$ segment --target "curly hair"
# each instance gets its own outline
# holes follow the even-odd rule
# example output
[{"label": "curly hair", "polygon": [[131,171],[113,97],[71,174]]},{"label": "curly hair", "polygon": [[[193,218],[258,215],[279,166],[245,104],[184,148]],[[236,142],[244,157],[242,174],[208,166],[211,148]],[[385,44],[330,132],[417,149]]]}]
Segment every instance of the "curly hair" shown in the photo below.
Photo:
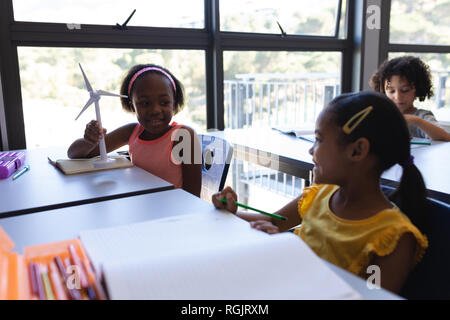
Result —
[{"label": "curly hair", "polygon": [[[122,81],[120,89],[120,94],[128,96],[128,87],[131,79],[135,73],[144,68],[149,67],[155,67],[163,70],[171,76],[174,81],[176,90],[174,90],[174,114],[178,113],[183,108],[184,102],[184,88],[180,81],[167,69],[157,65],[151,64],[140,64],[132,67]],[[125,111],[136,113],[133,105],[131,97],[125,98],[120,98],[122,107]],[[162,74],[155,70],[147,71],[147,72],[152,73],[157,73]],[[133,87],[130,91],[132,92]]]},{"label": "curly hair", "polygon": [[384,85],[386,81],[388,81],[395,75],[406,78],[410,84],[414,85],[416,92],[416,97],[421,101],[422,101],[433,96],[432,81],[429,66],[423,62],[420,58],[412,56],[404,56],[384,61],[370,79],[369,82],[370,87],[381,93],[385,93]]}]

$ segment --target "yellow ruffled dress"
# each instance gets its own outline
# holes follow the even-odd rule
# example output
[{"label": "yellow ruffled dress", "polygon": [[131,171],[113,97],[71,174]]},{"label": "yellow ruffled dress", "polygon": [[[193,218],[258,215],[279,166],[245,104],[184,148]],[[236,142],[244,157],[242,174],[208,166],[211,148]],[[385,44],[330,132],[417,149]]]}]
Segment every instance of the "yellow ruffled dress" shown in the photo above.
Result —
[{"label": "yellow ruffled dress", "polygon": [[298,203],[298,210],[303,222],[295,231],[312,249],[320,257],[336,265],[364,278],[367,276],[367,269],[373,255],[384,256],[393,252],[399,240],[404,233],[411,232],[416,240],[415,263],[419,262],[428,246],[428,240],[411,222],[409,218],[396,207],[384,210],[367,219],[357,220],[348,220],[337,217],[329,208],[329,201],[334,192],[338,190],[340,186],[332,185],[313,185],[304,189],[303,194]]}]

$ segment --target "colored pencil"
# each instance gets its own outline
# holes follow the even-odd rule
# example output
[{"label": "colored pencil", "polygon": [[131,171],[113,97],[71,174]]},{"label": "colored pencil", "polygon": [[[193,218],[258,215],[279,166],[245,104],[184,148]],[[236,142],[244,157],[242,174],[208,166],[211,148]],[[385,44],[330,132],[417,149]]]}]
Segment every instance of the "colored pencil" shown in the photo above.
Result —
[{"label": "colored pencil", "polygon": [[[77,300],[84,300],[84,298],[82,294],[81,288],[81,284],[77,284],[79,285],[79,287],[70,289],[71,290],[73,290],[73,292],[76,292]],[[67,270],[68,267],[72,265],[70,258],[66,258],[65,260],[64,258],[65,269]],[[75,275],[77,276],[74,278],[79,280],[79,275]],[[68,281],[66,281],[66,285],[68,285]]]},{"label": "colored pencil", "polygon": [[44,288],[47,301],[48,300],[55,300],[55,298],[50,281],[48,275],[48,270],[46,265],[42,265],[44,266],[39,266],[42,278]]},{"label": "colored pencil", "polygon": [[35,276],[38,293],[38,296],[40,300],[46,300],[46,296],[40,270],[39,265],[36,263],[32,263],[33,273],[34,271]]},{"label": "colored pencil", "polygon": [[59,256],[55,256],[54,259],[54,261],[57,267],[59,272],[62,276],[65,284],[64,286],[67,290],[71,299],[76,300],[80,300],[82,299],[80,294],[78,290],[74,289],[69,289],[67,286],[68,276],[65,270],[64,264]]},{"label": "colored pencil", "polygon": [[106,300],[107,298],[106,294],[103,289],[103,288],[90,263],[88,260],[84,260],[84,265],[86,269],[90,283],[92,284],[94,291],[95,289],[96,298],[102,300]]},{"label": "colored pencil", "polygon": [[37,297],[39,297],[39,291],[36,277],[36,273],[35,273],[33,264],[31,261],[28,265],[29,274],[30,282],[31,286],[32,296]]},{"label": "colored pencil", "polygon": [[415,141],[411,141],[411,144],[422,145],[431,145],[431,142],[423,142]]},{"label": "colored pencil", "polygon": [[18,178],[30,169],[30,167],[31,166],[27,165],[23,168],[12,177],[12,180],[16,180]]},{"label": "colored pencil", "polygon": [[51,261],[49,265],[49,274],[52,285],[56,298],[56,299],[61,300],[68,300],[68,297],[64,288],[64,282],[58,271],[57,267],[54,261]]},{"label": "colored pencil", "polygon": [[[287,218],[286,217],[275,214],[270,213],[254,208],[238,202],[235,202],[236,205],[240,207],[252,210],[265,215],[278,219],[283,220],[287,220]],[[226,197],[220,200],[220,201],[224,203],[227,203]]]},{"label": "colored pencil", "polygon": [[80,283],[82,288],[86,289],[89,285],[88,279],[86,274],[82,263],[80,258],[79,258],[75,248],[72,244],[68,246],[68,248],[72,263],[78,267]]}]

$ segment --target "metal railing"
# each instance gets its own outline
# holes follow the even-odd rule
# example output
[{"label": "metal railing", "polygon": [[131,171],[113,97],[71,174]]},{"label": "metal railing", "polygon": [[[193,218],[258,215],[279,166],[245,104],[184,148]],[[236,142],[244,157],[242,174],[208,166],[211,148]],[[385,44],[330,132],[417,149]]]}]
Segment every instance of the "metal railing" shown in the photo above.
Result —
[{"label": "metal railing", "polygon": [[[325,73],[293,74],[290,79],[286,80],[289,74],[284,75],[270,74],[258,79],[256,75],[246,75],[247,77],[240,75],[242,79],[224,80],[225,127],[234,129],[255,126],[261,127],[284,126],[298,126],[304,123],[313,123],[320,110],[335,96],[339,93],[340,88],[338,74]],[[285,80],[277,80],[283,76]]]},{"label": "metal railing", "polygon": [[450,70],[436,70],[432,71],[433,79],[436,79],[434,84],[435,88],[435,93],[434,97],[435,103],[434,103],[436,110],[450,104],[450,90],[446,91],[448,85],[450,89],[450,85],[447,81],[450,74]]},{"label": "metal railing", "polygon": [[[281,74],[274,73],[270,74],[238,74],[234,80],[224,80],[224,87],[225,127],[235,129],[253,127],[273,127],[294,128],[313,123],[320,112],[332,99],[340,93],[340,77],[338,73],[287,73]],[[290,198],[298,196],[304,186],[304,181],[300,178],[266,168],[257,166],[234,159],[231,167],[233,186],[238,193],[245,196],[249,185],[254,185]],[[448,85],[447,79],[450,74],[447,70],[435,70],[431,72],[434,80],[435,95],[429,102],[429,107],[441,108],[450,104],[450,90],[446,90]]]},{"label": "metal railing", "polygon": [[[306,124],[314,123],[317,116],[320,112],[334,97],[340,93],[339,74],[335,73],[294,73],[290,74],[254,74],[236,75],[237,80],[224,80],[225,127],[235,129],[253,127],[289,127],[294,128]],[[294,176],[234,159],[231,168],[233,187],[244,198],[248,196],[248,190],[250,185],[256,186],[278,194],[287,198],[293,198],[299,195],[305,184],[304,180]]]}]

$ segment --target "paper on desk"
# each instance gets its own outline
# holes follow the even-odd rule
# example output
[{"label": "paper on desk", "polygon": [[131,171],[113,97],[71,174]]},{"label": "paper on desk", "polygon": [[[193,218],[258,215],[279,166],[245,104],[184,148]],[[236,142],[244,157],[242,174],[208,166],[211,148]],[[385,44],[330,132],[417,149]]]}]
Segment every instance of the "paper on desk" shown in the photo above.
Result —
[{"label": "paper on desk", "polygon": [[49,157],[48,158],[49,163],[57,168],[67,175],[106,170],[131,167],[134,165],[125,156],[117,155],[110,155],[109,158],[115,160],[110,166],[98,168],[99,167],[95,167],[94,162],[99,159],[99,157],[78,159],[62,159],[54,160]]},{"label": "paper on desk", "polygon": [[353,299],[362,298],[353,289],[333,272],[310,249],[302,240],[292,233],[284,233],[272,236],[250,228],[248,223],[232,215],[217,211],[217,215],[185,215],[113,228],[81,232],[80,238],[94,264],[98,267],[102,265],[110,294],[112,299]]},{"label": "paper on desk", "polygon": [[274,130],[280,131],[280,132],[285,134],[292,135],[298,138],[312,142],[316,141],[315,140],[315,133],[314,135],[315,128],[314,124],[310,124],[302,127],[295,128],[275,127],[271,128]]}]

